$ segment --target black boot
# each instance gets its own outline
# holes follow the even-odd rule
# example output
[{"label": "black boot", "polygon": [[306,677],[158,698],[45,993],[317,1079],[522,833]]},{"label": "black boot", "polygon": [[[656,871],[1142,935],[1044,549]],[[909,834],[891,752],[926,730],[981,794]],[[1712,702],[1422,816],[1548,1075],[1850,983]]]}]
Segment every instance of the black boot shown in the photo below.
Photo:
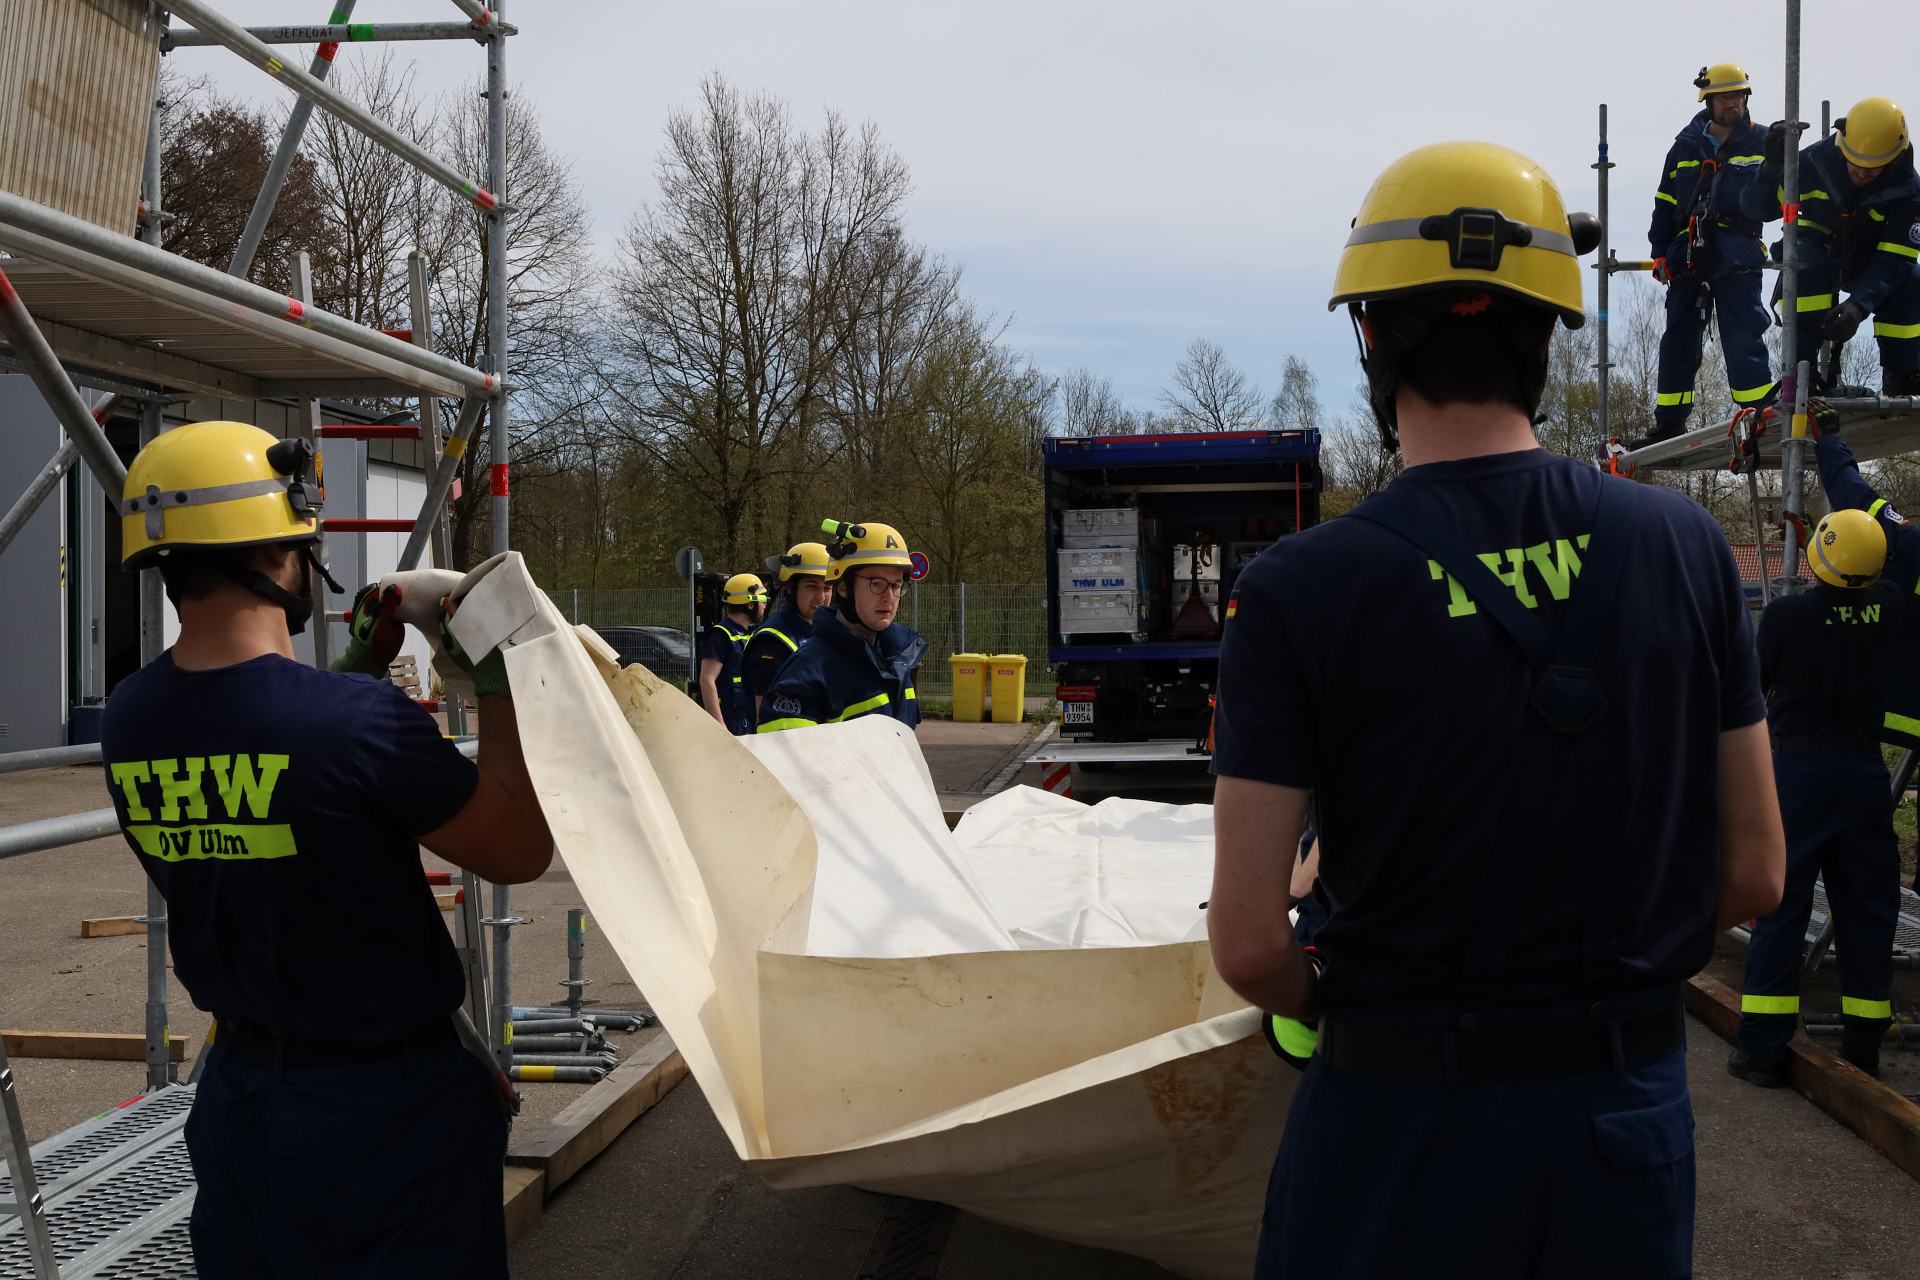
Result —
[{"label": "black boot", "polygon": [[1920,396],[1920,370],[1912,370],[1897,374],[1883,371],[1883,395],[1890,397]]},{"label": "black boot", "polygon": [[1644,436],[1628,442],[1629,451],[1635,451],[1659,443],[1677,438],[1685,433],[1685,419],[1665,421],[1657,420],[1650,431]]},{"label": "black boot", "polygon": [[1743,1049],[1735,1048],[1727,1062],[1727,1068],[1730,1074],[1761,1087],[1770,1088],[1783,1087],[1790,1083],[1788,1055],[1783,1054],[1776,1058],[1763,1060],[1751,1056]]},{"label": "black boot", "polygon": [[1880,1048],[1891,1020],[1846,1017],[1843,1021],[1841,1056],[1867,1074],[1877,1079],[1880,1075],[1879,1062]]}]

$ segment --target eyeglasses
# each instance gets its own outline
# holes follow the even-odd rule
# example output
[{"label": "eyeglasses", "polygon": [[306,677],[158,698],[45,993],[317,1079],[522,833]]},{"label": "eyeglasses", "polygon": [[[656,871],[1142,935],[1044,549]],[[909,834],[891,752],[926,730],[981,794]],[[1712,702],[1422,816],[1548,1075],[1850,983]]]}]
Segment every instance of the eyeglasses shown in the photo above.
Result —
[{"label": "eyeglasses", "polygon": [[876,596],[901,595],[904,590],[904,580],[892,581],[875,577],[865,577],[861,579],[870,593]]}]

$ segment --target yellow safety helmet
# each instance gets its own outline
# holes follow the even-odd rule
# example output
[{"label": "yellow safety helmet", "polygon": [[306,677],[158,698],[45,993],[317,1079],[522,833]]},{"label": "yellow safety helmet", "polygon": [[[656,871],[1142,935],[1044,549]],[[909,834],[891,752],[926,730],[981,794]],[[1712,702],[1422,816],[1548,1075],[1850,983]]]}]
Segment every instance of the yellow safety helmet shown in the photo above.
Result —
[{"label": "yellow safety helmet", "polygon": [[1861,100],[1845,115],[1834,122],[1838,148],[1848,162],[1861,168],[1875,169],[1887,166],[1909,146],[1909,134],[1903,110],[1889,98],[1876,96]]},{"label": "yellow safety helmet", "polygon": [[1734,92],[1752,93],[1750,79],[1745,69],[1737,63],[1725,62],[1701,68],[1693,83],[1698,91],[1697,101],[1705,101],[1709,95]]},{"label": "yellow safety helmet", "polygon": [[897,566],[911,571],[912,563],[905,538],[893,526],[876,523],[859,524],[829,519],[822,522],[822,530],[833,536],[827,548],[832,560],[826,576],[829,582],[837,581],[849,571],[860,567]]},{"label": "yellow safety helmet", "polygon": [[825,545],[818,542],[803,542],[792,545],[779,559],[778,581],[783,584],[797,576],[809,576],[828,577],[831,568],[829,554]]},{"label": "yellow safety helmet", "polygon": [[756,575],[749,573],[738,573],[728,578],[723,585],[723,602],[729,605],[747,605],[767,602],[768,594],[762,580]]},{"label": "yellow safety helmet", "polygon": [[317,541],[321,491],[313,475],[313,444],[303,439],[280,439],[253,425],[229,421],[207,421],[166,430],[141,449],[128,470],[121,501],[123,567],[132,570],[148,567],[170,549],[230,547]]},{"label": "yellow safety helmet", "polygon": [[1886,533],[1878,520],[1858,508],[1830,511],[1816,526],[1808,547],[1810,567],[1819,580],[1835,587],[1861,588],[1871,585],[1881,574],[1887,555]]},{"label": "yellow safety helmet", "polygon": [[1490,143],[1464,141],[1428,145],[1402,156],[1381,173],[1365,197],[1340,258],[1329,306],[1472,286],[1550,307],[1572,329],[1584,323],[1579,255],[1597,247],[1600,227],[1589,214],[1568,215],[1555,183],[1536,163],[1518,152]]}]

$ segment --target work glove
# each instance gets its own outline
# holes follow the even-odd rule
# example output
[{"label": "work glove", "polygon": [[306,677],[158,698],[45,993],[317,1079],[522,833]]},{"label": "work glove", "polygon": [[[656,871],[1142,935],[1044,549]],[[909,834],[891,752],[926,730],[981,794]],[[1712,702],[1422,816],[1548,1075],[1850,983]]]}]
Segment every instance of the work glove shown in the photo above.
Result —
[{"label": "work glove", "polygon": [[1652,274],[1656,282],[1664,285],[1672,282],[1673,276],[1667,260],[1664,256],[1652,258]]},{"label": "work glove", "polygon": [[1279,1057],[1297,1070],[1304,1070],[1317,1047],[1318,1027],[1282,1015],[1263,1013],[1262,1029],[1267,1043]]},{"label": "work glove", "polygon": [[382,592],[376,584],[368,584],[357,594],[348,621],[349,640],[344,652],[329,665],[335,673],[360,673],[383,679],[387,678],[389,665],[398,654],[404,640],[405,626],[398,615],[403,594],[398,586],[390,586]]},{"label": "work glove", "polygon": [[448,599],[443,599],[440,611],[440,628],[442,649],[470,678],[477,697],[497,696],[510,697],[511,691],[501,649],[497,647],[476,662],[464,650],[449,628],[454,611]]},{"label": "work glove", "polygon": [[1844,344],[1853,337],[1866,317],[1865,309],[1851,299],[1832,309],[1823,326],[1822,339]]},{"label": "work glove", "polygon": [[[1781,120],[1770,124],[1763,148],[1763,172],[1774,175],[1780,174],[1783,170],[1789,135],[1789,127],[1787,121]],[[1802,121],[1798,127],[1803,130],[1808,126]],[[1778,185],[1777,177],[1773,180]]]}]

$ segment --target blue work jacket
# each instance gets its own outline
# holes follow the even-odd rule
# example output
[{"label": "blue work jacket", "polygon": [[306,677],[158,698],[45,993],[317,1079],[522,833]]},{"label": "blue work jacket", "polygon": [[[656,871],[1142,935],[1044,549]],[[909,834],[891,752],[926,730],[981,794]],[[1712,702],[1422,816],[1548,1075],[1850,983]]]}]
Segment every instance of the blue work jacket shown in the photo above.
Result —
[{"label": "blue work jacket", "polygon": [[812,634],[812,624],[788,604],[768,618],[753,633],[745,646],[743,668],[751,695],[764,698],[786,662]]},{"label": "blue work jacket", "polygon": [[1734,269],[1760,269],[1765,259],[1760,217],[1743,209],[1743,196],[1761,172],[1767,130],[1748,119],[1717,146],[1707,129],[1711,114],[1703,109],[1677,134],[1667,155],[1655,196],[1649,231],[1649,246],[1653,257],[1665,257],[1675,275],[1683,274],[1690,234],[1699,237],[1694,247],[1696,269],[1713,276]]},{"label": "blue work jacket", "polygon": [[911,727],[920,719],[913,676],[927,649],[926,642],[914,631],[897,623],[880,632],[874,645],[847,628],[831,605],[822,605],[814,614],[812,636],[786,661],[761,705],[758,729],[763,732],[840,722],[871,714],[887,714]]},{"label": "blue work jacket", "polygon": [[[1916,181],[1913,148],[1907,147],[1868,187],[1856,188],[1848,175],[1846,162],[1834,137],[1825,138],[1801,150],[1799,243],[1810,263],[1827,257],[1839,272],[1839,282],[1865,311],[1873,314],[1893,291],[1908,281],[1920,263],[1920,182]],[[1775,173],[1750,186],[1742,199],[1749,214],[1768,220],[1779,218],[1785,194]],[[1823,310],[1838,301],[1831,294],[1800,297],[1801,310]]]}]

